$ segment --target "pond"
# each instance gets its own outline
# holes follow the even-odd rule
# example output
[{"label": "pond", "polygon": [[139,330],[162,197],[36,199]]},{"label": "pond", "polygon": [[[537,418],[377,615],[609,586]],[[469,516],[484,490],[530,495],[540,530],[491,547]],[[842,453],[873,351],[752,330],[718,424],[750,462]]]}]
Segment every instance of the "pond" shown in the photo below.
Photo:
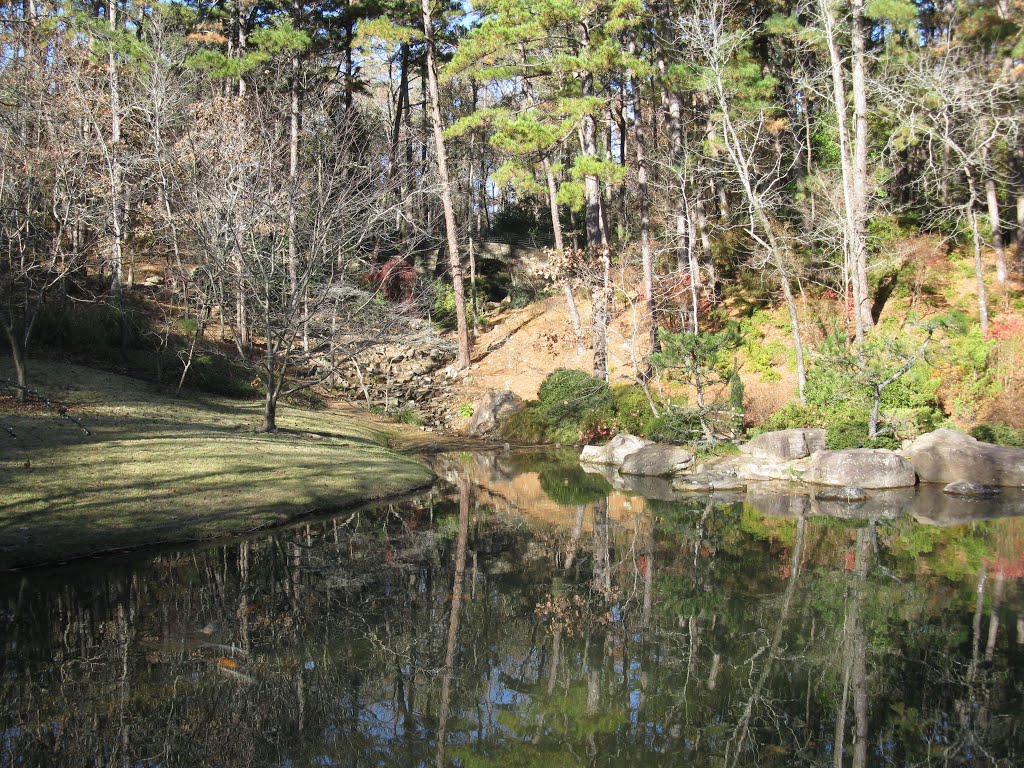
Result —
[{"label": "pond", "polygon": [[[853,506],[822,510],[785,488],[755,497],[733,495],[648,498],[581,471],[572,454],[544,453],[447,453],[433,458],[442,481],[430,491],[392,504],[354,510],[240,540],[0,576],[0,619],[3,629],[0,766],[761,766],[1024,765],[1024,521],[1013,502],[984,502],[950,512],[940,499],[895,499],[884,510]],[[938,521],[921,512],[934,506]]]}]

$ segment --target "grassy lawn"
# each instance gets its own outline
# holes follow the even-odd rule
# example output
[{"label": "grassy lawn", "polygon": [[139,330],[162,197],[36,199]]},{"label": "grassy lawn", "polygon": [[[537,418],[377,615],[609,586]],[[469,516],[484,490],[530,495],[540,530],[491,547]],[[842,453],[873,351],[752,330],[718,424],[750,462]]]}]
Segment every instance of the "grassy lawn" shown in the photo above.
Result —
[{"label": "grassy lawn", "polygon": [[[261,420],[261,403],[229,400],[186,393],[178,400],[141,381],[83,367],[33,360],[30,368],[31,386],[61,405],[91,431],[90,436],[52,410],[37,404],[19,408],[7,397],[0,404],[0,470],[0,570],[137,546],[211,538],[285,522],[305,512],[333,509],[406,492],[431,482],[433,475],[425,465],[386,446],[408,442],[400,427],[381,423],[357,409],[302,410],[284,406],[278,412],[279,434],[269,435],[253,432]],[[13,378],[9,359],[0,357],[0,377]]]}]

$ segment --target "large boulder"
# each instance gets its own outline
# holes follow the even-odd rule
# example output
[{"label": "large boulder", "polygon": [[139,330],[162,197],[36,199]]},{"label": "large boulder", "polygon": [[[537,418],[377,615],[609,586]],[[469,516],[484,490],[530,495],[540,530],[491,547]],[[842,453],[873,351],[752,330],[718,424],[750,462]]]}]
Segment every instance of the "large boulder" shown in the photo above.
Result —
[{"label": "large boulder", "polygon": [[606,444],[601,446],[584,446],[580,456],[580,461],[584,463],[603,465],[621,466],[628,456],[651,444],[651,442],[643,438],[628,434],[619,434]]},{"label": "large boulder", "polygon": [[693,464],[694,456],[690,451],[678,446],[654,443],[641,448],[637,451],[626,456],[619,470],[621,474],[654,477],[661,477],[675,474],[688,468]]},{"label": "large boulder", "polygon": [[494,430],[501,421],[522,408],[524,404],[521,398],[511,391],[492,391],[487,393],[483,401],[475,411],[469,426],[469,434],[475,436],[483,436]]},{"label": "large boulder", "polygon": [[824,429],[812,429],[790,429],[768,432],[760,435],[740,446],[740,451],[756,459],[779,461],[788,461],[807,457],[818,451],[826,449],[826,433]]},{"label": "large boulder", "polygon": [[999,446],[979,441],[968,435],[951,429],[941,429],[920,436],[905,450],[905,454],[912,464],[922,482],[946,484],[961,481],[978,485],[1001,486],[1024,486],[1024,449]]},{"label": "large boulder", "polygon": [[913,486],[917,482],[914,467],[907,459],[891,451],[882,449],[820,450],[812,455],[808,469],[801,478],[805,482],[821,485],[870,489],[900,488]]}]

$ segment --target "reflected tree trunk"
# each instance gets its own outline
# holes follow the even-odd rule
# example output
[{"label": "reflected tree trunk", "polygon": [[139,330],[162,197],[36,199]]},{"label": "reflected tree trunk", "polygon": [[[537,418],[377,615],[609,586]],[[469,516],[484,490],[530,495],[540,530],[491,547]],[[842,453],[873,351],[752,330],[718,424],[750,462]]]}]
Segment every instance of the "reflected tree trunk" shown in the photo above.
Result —
[{"label": "reflected tree trunk", "polygon": [[610,593],[611,587],[608,505],[607,497],[594,502],[593,509],[593,540],[594,544],[592,585],[595,590],[606,596]]},{"label": "reflected tree trunk", "polygon": [[787,622],[801,569],[806,521],[802,515],[796,522],[796,535],[790,559],[790,573],[779,614],[779,619],[768,647],[767,656],[750,696],[743,708],[742,714],[726,747],[724,764],[733,766],[738,765],[746,741],[749,735],[750,724],[755,711],[764,694],[764,689],[777,657],[780,647],[785,626]]},{"label": "reflected tree trunk", "polygon": [[445,746],[447,726],[450,710],[451,683],[453,674],[459,629],[459,616],[463,595],[463,581],[465,569],[470,505],[470,489],[468,477],[460,475],[458,479],[459,495],[459,522],[455,555],[455,566],[444,669],[442,680],[435,764],[439,768],[445,764]]},{"label": "reflected tree trunk", "polygon": [[582,533],[582,528],[586,510],[586,505],[582,504],[578,504],[573,530],[569,542],[566,547],[564,566],[564,571],[569,571],[572,567],[574,563]]},{"label": "reflected tree trunk", "polygon": [[990,614],[990,619],[985,654],[985,660],[989,662],[993,660],[995,647],[999,628],[999,613],[1005,585],[1005,573],[1001,570],[995,574],[995,583]]}]

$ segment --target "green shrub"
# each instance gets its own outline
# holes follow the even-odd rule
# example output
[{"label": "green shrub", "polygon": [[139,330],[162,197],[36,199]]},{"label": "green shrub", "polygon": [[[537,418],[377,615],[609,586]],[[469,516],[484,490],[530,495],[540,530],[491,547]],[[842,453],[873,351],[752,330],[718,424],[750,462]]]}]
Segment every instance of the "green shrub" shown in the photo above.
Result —
[{"label": "green shrub", "polygon": [[838,450],[858,448],[884,448],[892,450],[898,449],[901,444],[899,439],[890,435],[880,435],[874,438],[868,438],[868,420],[866,416],[859,418],[849,419],[832,423],[826,429],[826,447],[831,450]]},{"label": "green shrub", "polygon": [[651,425],[655,417],[647,397],[642,388],[637,385],[619,385],[612,388],[615,404],[615,410],[620,431],[636,435],[645,436],[649,434]]},{"label": "green shrub", "polygon": [[823,421],[817,409],[794,402],[790,402],[774,413],[756,430],[757,434],[772,431],[795,428],[811,428],[820,427]]},{"label": "green shrub", "polygon": [[503,437],[511,442],[523,444],[538,444],[547,442],[547,422],[539,407],[539,403],[535,401],[528,401],[524,407],[511,415],[501,423],[500,430]]},{"label": "green shrub", "polygon": [[435,320],[442,322],[446,321],[454,316],[455,310],[455,299],[454,290],[451,284],[446,281],[440,280],[434,280],[431,287],[433,298],[431,305],[431,312]]},{"label": "green shrub", "polygon": [[934,405],[937,391],[940,385],[940,380],[932,375],[931,367],[923,361],[918,361],[909,371],[885,389],[881,401],[881,409],[917,408],[926,407]]},{"label": "green shrub", "polygon": [[423,426],[424,422],[422,418],[413,405],[405,405],[395,414],[395,418],[398,422],[412,426]]},{"label": "green shrub", "polygon": [[604,405],[584,412],[577,426],[567,422],[563,425],[552,425],[549,429],[549,434],[555,442],[564,443],[575,443],[587,445],[606,442],[617,434],[619,426],[613,406]]},{"label": "green shrub", "polygon": [[855,448],[859,448],[863,446],[864,441],[868,439],[868,419],[864,417],[837,421],[829,424],[826,428],[826,447],[831,450],[839,450]]},{"label": "green shrub", "polygon": [[311,389],[304,388],[290,394],[284,399],[288,404],[309,410],[324,410],[327,406],[325,401],[321,396]]},{"label": "green shrub", "polygon": [[729,382],[729,402],[734,411],[739,414],[744,414],[744,407],[745,387],[742,380],[739,375],[735,370]]},{"label": "green shrub", "polygon": [[607,383],[582,371],[565,369],[557,369],[549,375],[541,385],[538,394],[540,412],[550,425],[564,425],[568,423],[578,426],[588,412],[605,408],[614,409],[614,397]]},{"label": "green shrub", "polygon": [[981,441],[1006,446],[1024,448],[1024,429],[1016,429],[1004,424],[979,424],[970,430],[970,435]]},{"label": "green shrub", "polygon": [[650,439],[660,442],[664,442],[680,444],[688,444],[700,441],[704,436],[698,412],[688,408],[677,408],[668,408],[651,423],[649,434]]},{"label": "green shrub", "polygon": [[511,308],[521,309],[545,297],[546,293],[543,289],[538,289],[530,285],[525,285],[521,284],[512,287],[509,292],[510,304]]},{"label": "green shrub", "polygon": [[878,449],[899,450],[902,445],[901,441],[895,437],[888,435],[880,435],[873,439],[869,438],[865,439],[861,447],[866,448]]}]

